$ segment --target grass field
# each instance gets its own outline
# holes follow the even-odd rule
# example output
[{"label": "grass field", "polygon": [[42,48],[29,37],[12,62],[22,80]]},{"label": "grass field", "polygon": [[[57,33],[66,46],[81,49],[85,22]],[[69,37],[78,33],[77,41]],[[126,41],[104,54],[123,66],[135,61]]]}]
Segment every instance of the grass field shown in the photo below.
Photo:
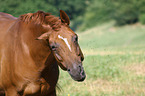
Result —
[{"label": "grass field", "polygon": [[61,70],[60,74],[59,85],[61,89],[61,91],[57,90],[57,92],[58,96],[145,96],[145,26],[139,24],[122,26],[123,27],[115,27],[113,26],[113,22],[110,22],[112,23],[102,25],[102,26],[95,27],[79,34],[79,42],[83,52],[85,56],[84,65],[85,70],[87,75],[87,77],[85,81],[80,83],[72,80],[68,73]]}]

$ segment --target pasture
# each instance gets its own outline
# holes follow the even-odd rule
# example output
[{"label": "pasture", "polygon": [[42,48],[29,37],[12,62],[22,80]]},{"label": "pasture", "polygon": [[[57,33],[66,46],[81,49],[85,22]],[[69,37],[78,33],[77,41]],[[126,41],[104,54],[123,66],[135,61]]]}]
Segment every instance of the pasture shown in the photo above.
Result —
[{"label": "pasture", "polygon": [[79,43],[85,56],[84,64],[84,68],[86,72],[87,77],[85,81],[83,82],[77,82],[71,79],[71,78],[68,73],[61,70],[60,71],[59,86],[61,90],[61,92],[58,88],[57,91],[58,96],[68,96],[69,93],[70,95],[71,96],[145,96],[145,26],[144,26],[140,24],[128,25],[120,27],[113,27],[114,23],[110,22],[103,25],[92,28],[84,32],[78,32],[79,38]]}]

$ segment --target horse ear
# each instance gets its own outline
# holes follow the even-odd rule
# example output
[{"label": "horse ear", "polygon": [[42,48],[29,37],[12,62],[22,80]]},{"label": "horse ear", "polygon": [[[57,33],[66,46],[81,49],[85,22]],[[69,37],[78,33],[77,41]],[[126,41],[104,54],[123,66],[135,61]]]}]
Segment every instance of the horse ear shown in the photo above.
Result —
[{"label": "horse ear", "polygon": [[62,23],[66,23],[68,26],[70,23],[70,21],[68,15],[62,10],[60,10],[60,16]]},{"label": "horse ear", "polygon": [[49,33],[47,32],[45,33],[44,33],[35,40],[44,40],[48,39],[49,35]]}]

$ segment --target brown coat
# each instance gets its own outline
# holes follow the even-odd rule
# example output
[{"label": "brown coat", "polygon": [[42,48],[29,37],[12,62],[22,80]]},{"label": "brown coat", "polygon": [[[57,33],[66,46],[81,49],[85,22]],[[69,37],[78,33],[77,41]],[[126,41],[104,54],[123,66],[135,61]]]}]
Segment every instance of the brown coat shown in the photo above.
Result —
[{"label": "brown coat", "polygon": [[[0,13],[0,62],[1,66],[0,67],[0,89],[2,90],[4,89],[7,95],[8,96],[16,96],[16,92],[20,92],[24,91],[25,94],[31,93],[35,93],[38,91],[40,91],[40,87],[42,87],[41,89],[42,93],[46,93],[44,92],[43,92],[44,86],[45,85],[47,85],[46,91],[47,88],[47,94],[52,92],[55,91],[55,87],[58,79],[58,66],[56,61],[54,57],[49,48],[46,44],[43,44],[46,42],[36,40],[35,34],[36,35],[38,36],[42,33],[36,34],[30,32],[30,30],[35,31],[33,30],[37,31],[34,33],[37,33],[40,28],[36,27],[39,29],[33,29],[34,28],[28,26],[32,26],[23,22],[20,22],[19,17],[18,19],[8,14],[4,13]],[[46,79],[48,83],[49,81],[49,84],[45,82]],[[48,77],[52,77],[49,80]],[[28,87],[33,87],[32,89]],[[29,29],[29,28],[33,28],[32,29]],[[49,87],[54,87],[52,88]]]}]

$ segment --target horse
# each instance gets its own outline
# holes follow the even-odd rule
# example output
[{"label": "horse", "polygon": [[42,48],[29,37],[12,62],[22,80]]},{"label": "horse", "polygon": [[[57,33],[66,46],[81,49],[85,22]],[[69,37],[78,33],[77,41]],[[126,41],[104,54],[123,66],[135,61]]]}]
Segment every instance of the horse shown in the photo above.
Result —
[{"label": "horse", "polygon": [[85,80],[86,76],[83,67],[83,63],[84,57],[78,43],[78,37],[76,33],[71,30],[69,26],[70,22],[68,15],[62,10],[60,10],[60,17],[55,16],[50,13],[46,13],[42,11],[39,11],[35,13],[29,13],[22,15],[17,18],[9,14],[0,12],[0,96],[38,96],[56,96],[56,87],[59,76],[59,66],[63,70],[68,72],[72,78],[76,81],[80,82]]}]

